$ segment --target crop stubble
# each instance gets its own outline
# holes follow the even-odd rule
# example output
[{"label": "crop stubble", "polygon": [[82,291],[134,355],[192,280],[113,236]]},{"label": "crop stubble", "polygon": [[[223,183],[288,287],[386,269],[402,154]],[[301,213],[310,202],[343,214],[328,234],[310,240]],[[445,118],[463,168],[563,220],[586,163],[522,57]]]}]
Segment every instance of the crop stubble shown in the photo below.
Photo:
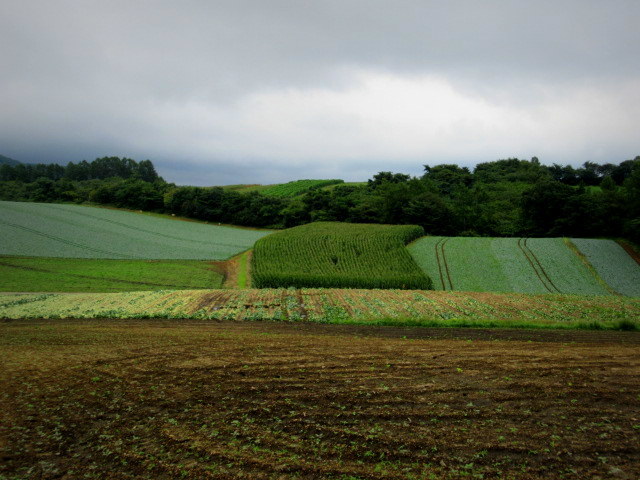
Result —
[{"label": "crop stubble", "polygon": [[639,334],[616,332],[554,332],[387,328],[313,325],[95,321],[17,322],[0,324],[3,367],[0,371],[0,475],[23,478],[51,478],[65,472],[72,478],[86,473],[91,478],[344,478],[402,479],[417,478],[636,478],[640,473]]}]

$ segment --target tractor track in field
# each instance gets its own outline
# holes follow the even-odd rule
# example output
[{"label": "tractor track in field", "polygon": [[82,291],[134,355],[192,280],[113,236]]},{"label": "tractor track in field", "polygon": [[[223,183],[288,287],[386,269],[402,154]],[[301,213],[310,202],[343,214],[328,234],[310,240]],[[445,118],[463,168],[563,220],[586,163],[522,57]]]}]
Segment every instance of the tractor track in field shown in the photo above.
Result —
[{"label": "tractor track in field", "polygon": [[447,236],[446,238],[442,238],[436,242],[435,247],[435,251],[438,267],[440,279],[442,286],[442,288],[445,292],[447,289],[447,280],[449,285],[449,291],[454,289],[448,264],[446,259],[445,252],[445,245],[449,239]]},{"label": "tractor track in field", "polygon": [[450,290],[454,290],[454,289],[448,264],[446,257],[445,250],[445,245],[449,240],[449,238],[446,238],[440,245],[443,262],[444,264],[447,277],[450,288]]},{"label": "tractor track in field", "polygon": [[524,245],[525,249],[529,252],[540,269],[541,273],[542,273],[549,283],[557,292],[558,293],[563,293],[556,286],[551,279],[544,269],[544,268],[539,260],[535,254],[527,244],[528,238],[524,238]]},{"label": "tractor track in field", "polygon": [[436,242],[435,247],[435,253],[438,266],[439,274],[440,279],[443,291],[444,290],[446,290],[446,286],[444,280],[442,269],[442,267],[439,254],[439,244],[444,240],[442,239],[441,239]]},{"label": "tractor track in field", "polygon": [[[561,293],[550,280],[537,258],[529,248],[526,244],[527,239],[519,238],[517,244],[538,278],[548,292],[553,293]],[[556,291],[552,290],[544,279],[543,276],[546,278]],[[536,269],[536,263],[539,266]],[[537,269],[540,268],[540,271]]]}]

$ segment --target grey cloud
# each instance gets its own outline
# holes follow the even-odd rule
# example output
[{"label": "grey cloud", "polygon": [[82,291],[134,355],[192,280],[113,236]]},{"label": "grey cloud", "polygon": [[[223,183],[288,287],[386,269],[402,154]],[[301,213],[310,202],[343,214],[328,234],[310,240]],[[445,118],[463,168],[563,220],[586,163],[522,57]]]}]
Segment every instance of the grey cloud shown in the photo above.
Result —
[{"label": "grey cloud", "polygon": [[[238,112],[247,99],[274,92],[345,91],[354,86],[354,70],[401,76],[431,75],[443,78],[461,94],[525,112],[557,102],[571,89],[590,87],[595,97],[621,92],[607,103],[618,109],[603,127],[603,138],[571,153],[558,148],[558,139],[536,136],[508,143],[509,155],[546,154],[555,161],[575,163],[585,159],[616,161],[637,154],[638,139],[614,134],[617,115],[623,125],[639,102],[640,82],[639,29],[640,3],[634,0],[497,1],[333,0],[121,1],[18,1],[1,2],[0,12],[0,153],[28,161],[76,161],[111,154],[153,159],[180,183],[199,183],[214,169],[227,183],[280,181],[298,177],[331,176],[342,167],[343,176],[375,173],[377,168],[412,171],[435,158],[463,163],[502,157],[495,147],[448,156],[425,148],[424,154],[380,155],[368,151],[361,159],[331,151],[324,163],[310,153],[324,150],[324,140],[310,136],[309,152],[287,166],[279,153],[296,143],[297,127],[277,137],[278,147],[259,156],[250,146],[277,142],[247,122],[253,112]],[[309,123],[308,129],[348,123],[350,112],[324,113],[300,120],[298,113],[283,123]],[[588,139],[599,126],[591,125],[582,135]],[[362,133],[343,128],[343,135],[357,137]],[[335,138],[326,138],[326,144],[341,145]],[[206,183],[218,183],[214,174]],[[586,115],[599,111],[595,106]]]}]

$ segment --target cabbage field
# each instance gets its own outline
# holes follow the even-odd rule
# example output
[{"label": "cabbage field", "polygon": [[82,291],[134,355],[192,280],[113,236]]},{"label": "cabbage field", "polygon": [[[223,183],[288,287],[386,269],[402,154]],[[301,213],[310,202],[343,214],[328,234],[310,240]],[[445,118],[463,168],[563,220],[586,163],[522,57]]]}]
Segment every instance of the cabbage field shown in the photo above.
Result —
[{"label": "cabbage field", "polygon": [[256,240],[271,232],[245,229],[159,218],[128,212],[72,205],[14,202],[2,201],[0,205],[0,255],[116,259],[186,259],[223,260],[250,248]]},{"label": "cabbage field", "polygon": [[591,264],[601,278],[615,291],[623,295],[632,296],[640,296],[640,265],[618,244],[611,240],[579,239],[575,238],[571,240]]},{"label": "cabbage field", "polygon": [[[604,240],[589,240],[589,254],[584,259],[568,240],[560,238],[487,238],[461,237],[424,237],[410,244],[409,250],[419,266],[433,279],[434,289],[441,290],[492,292],[546,293],[594,295],[609,295],[617,293],[628,295],[639,295],[634,288],[634,268],[633,261],[623,250],[624,256],[614,249],[612,254],[606,254],[611,244]],[[600,256],[602,251],[602,260],[596,260],[592,268],[588,261]],[[582,248],[586,243],[578,242],[577,247]],[[625,289],[619,285],[628,285]]]},{"label": "cabbage field", "polygon": [[256,242],[252,262],[252,280],[255,287],[318,287],[427,289],[431,287],[431,280],[416,264],[404,245],[424,234],[422,227],[338,223],[334,222],[316,222],[275,233]]},{"label": "cabbage field", "polygon": [[0,294],[0,318],[178,318],[245,321],[250,320],[269,320],[290,322],[357,323],[396,325],[504,327],[587,328],[615,328],[638,329],[640,316],[640,300],[616,296],[602,297],[567,295],[540,295],[398,290],[322,289],[245,289],[241,290],[192,290],[114,293],[30,294]]}]

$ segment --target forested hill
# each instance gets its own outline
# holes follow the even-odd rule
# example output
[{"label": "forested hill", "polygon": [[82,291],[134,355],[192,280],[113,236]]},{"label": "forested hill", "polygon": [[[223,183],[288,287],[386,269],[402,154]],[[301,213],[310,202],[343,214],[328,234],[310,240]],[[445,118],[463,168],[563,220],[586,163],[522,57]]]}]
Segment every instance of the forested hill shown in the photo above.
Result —
[{"label": "forested hill", "polygon": [[48,202],[91,202],[127,208],[158,211],[215,222],[260,227],[290,227],[315,221],[339,221],[360,223],[415,224],[422,226],[428,234],[454,236],[536,236],[625,237],[640,243],[640,156],[617,164],[585,162],[581,168],[560,165],[544,166],[536,158],[525,160],[513,158],[478,164],[473,170],[451,164],[424,166],[424,174],[416,178],[401,173],[381,172],[361,184],[335,183],[291,197],[279,197],[216,187],[180,187],[160,179],[151,162],[107,157],[64,167],[56,165],[0,165],[0,199]]},{"label": "forested hill", "polygon": [[7,157],[2,157],[10,162],[0,162],[0,181],[16,181],[30,183],[42,178],[56,181],[61,179],[70,180],[89,180],[96,179],[100,180],[114,177],[127,179],[136,178],[149,182],[160,179],[156,172],[151,160],[136,161],[128,158],[108,157],[99,158],[91,162],[84,161],[77,163],[69,162],[66,166],[55,164],[23,164]]},{"label": "forested hill", "polygon": [[5,156],[4,155],[0,155],[0,165],[8,165],[12,166],[19,165],[21,162]]}]

